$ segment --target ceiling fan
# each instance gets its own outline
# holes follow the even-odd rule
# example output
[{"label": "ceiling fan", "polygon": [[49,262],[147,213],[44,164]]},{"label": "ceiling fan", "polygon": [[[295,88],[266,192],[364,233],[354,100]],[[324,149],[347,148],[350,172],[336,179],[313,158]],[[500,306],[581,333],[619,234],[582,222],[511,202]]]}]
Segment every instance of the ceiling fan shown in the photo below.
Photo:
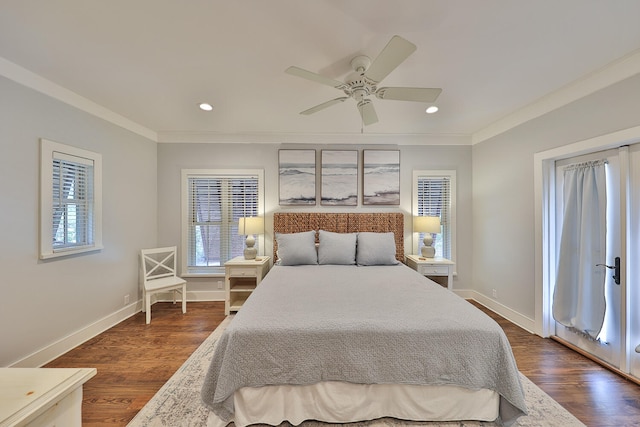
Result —
[{"label": "ceiling fan", "polygon": [[347,96],[336,98],[320,104],[301,112],[300,114],[309,115],[351,98],[355,100],[364,125],[369,125],[378,122],[378,118],[373,103],[367,96],[374,95],[380,99],[408,101],[431,103],[437,99],[443,89],[437,88],[390,87],[378,87],[377,85],[416,50],[416,45],[395,34],[380,53],[372,62],[369,57],[363,55],[354,57],[351,61],[351,65],[354,71],[342,82],[293,66],[286,69],[286,73],[336,88],[343,91]]}]

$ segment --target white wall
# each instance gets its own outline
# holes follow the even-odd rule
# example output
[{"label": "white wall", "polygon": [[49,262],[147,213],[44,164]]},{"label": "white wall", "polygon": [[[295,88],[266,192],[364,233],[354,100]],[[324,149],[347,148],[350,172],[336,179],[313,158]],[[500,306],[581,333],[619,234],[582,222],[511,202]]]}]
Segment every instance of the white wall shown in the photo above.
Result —
[{"label": "white wall", "polygon": [[[640,125],[640,74],[632,77],[528,122],[494,138],[473,146],[473,199],[473,288],[490,300],[495,300],[497,310],[512,310],[530,319],[535,318],[534,279],[534,184],[533,157],[535,153],[635,126]],[[491,298],[493,289],[497,290],[497,299]]]},{"label": "white wall", "polygon": [[[253,144],[233,143],[227,144],[223,143],[207,144],[162,143],[158,145],[158,182],[159,190],[158,203],[159,245],[180,245],[181,240],[180,217],[180,169],[219,168],[265,169],[266,251],[267,256],[272,253],[273,227],[269,220],[273,212],[281,209],[278,204],[278,150],[295,148],[316,149],[318,162],[321,149],[399,149],[401,153],[401,207],[358,207],[357,211],[401,211],[406,213],[405,227],[406,251],[411,254],[411,223],[412,171],[420,169],[451,169],[457,171],[457,249],[458,263],[456,267],[457,275],[454,281],[454,289],[467,289],[471,286],[471,147],[467,145],[402,145],[402,138],[393,137],[399,145],[344,145],[251,143]],[[217,291],[217,279],[196,279],[188,278],[191,297],[197,297],[199,292],[203,298],[223,298]],[[334,212],[354,210],[351,208],[325,207],[319,205],[296,210]],[[290,207],[281,210],[294,211]],[[363,141],[360,135],[358,141]]]},{"label": "white wall", "polygon": [[[28,357],[44,348],[68,350],[54,344],[94,325],[106,325],[104,319],[123,318],[137,310],[135,306],[123,307],[124,295],[129,294],[133,303],[139,299],[137,251],[142,247],[180,243],[180,171],[184,168],[261,168],[265,169],[266,209],[269,214],[278,209],[277,151],[282,148],[350,149],[379,148],[398,148],[401,152],[401,204],[399,208],[357,207],[359,211],[399,210],[408,214],[411,209],[411,174],[414,169],[455,169],[457,173],[457,276],[453,283],[456,290],[472,290],[489,302],[493,301],[498,312],[510,312],[533,319],[534,315],[534,240],[533,157],[534,153],[627,128],[640,125],[640,76],[635,76],[476,145],[440,145],[425,138],[424,143],[416,143],[416,138],[394,137],[394,145],[372,145],[365,136],[353,137],[357,145],[289,144],[234,143],[158,144],[6,79],[0,77],[0,142],[3,149],[0,158],[2,208],[0,212],[5,244],[0,247],[0,268],[3,272],[0,318],[0,367],[23,361],[34,364],[37,359]],[[38,259],[38,217],[39,137],[102,153],[104,166],[104,251],[43,262]],[[211,293],[211,280],[189,280],[190,296]],[[271,252],[271,229],[268,225],[266,254]],[[335,211],[340,209],[317,206],[308,210]],[[407,215],[406,238],[411,239],[410,222]],[[498,298],[490,298],[494,288]]]},{"label": "white wall", "polygon": [[[155,143],[0,76],[0,175],[2,241],[0,247],[1,295],[0,304],[0,366],[8,366],[22,360],[25,366],[44,363],[42,354],[33,358],[26,357],[98,322],[127,315],[123,296],[129,294],[132,302],[139,300],[137,251],[142,247],[154,247],[157,243],[157,158]],[[39,146],[40,137],[100,153],[103,159],[103,225],[104,251],[45,261],[38,260]],[[57,348],[54,344],[50,349],[54,353]],[[69,350],[63,344],[60,351]],[[130,313],[136,307],[128,307]]]},{"label": "white wall", "polygon": [[[399,210],[408,214],[411,209],[411,178],[413,169],[453,169],[457,170],[458,236],[458,273],[454,285],[458,290],[471,287],[471,149],[466,138],[446,138],[462,145],[443,145],[440,137],[422,142],[414,136],[393,138],[396,145],[380,145],[380,138],[354,135],[355,147],[346,136],[343,144],[324,145],[309,141],[300,145],[270,143],[160,144],[14,82],[0,76],[0,143],[4,152],[0,158],[3,236],[6,243],[0,249],[0,266],[5,276],[2,282],[3,296],[0,309],[0,366],[39,366],[95,334],[134,313],[139,308],[138,269],[137,253],[140,248],[180,243],[180,171],[184,168],[261,168],[265,170],[266,208],[269,214],[278,209],[278,192],[277,152],[282,148],[329,148],[333,149],[396,148],[401,149],[401,204],[400,208],[358,207],[360,211]],[[103,157],[103,219],[104,251],[46,261],[38,260],[39,142],[40,137],[101,153]],[[222,296],[210,279],[189,279],[189,297]],[[411,250],[410,220],[407,214],[407,252]],[[267,234],[266,254],[271,252],[271,233]],[[124,304],[124,295],[130,295],[130,306]],[[321,211],[330,209],[319,206],[313,209]]]}]

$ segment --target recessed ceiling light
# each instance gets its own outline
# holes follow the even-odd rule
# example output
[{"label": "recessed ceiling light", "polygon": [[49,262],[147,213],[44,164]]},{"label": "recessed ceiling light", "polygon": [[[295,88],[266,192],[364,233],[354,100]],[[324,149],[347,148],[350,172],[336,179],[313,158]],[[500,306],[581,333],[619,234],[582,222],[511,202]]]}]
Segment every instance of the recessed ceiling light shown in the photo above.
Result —
[{"label": "recessed ceiling light", "polygon": [[434,113],[438,111],[438,107],[436,106],[431,106],[426,109],[426,113],[430,114]]},{"label": "recessed ceiling light", "polygon": [[207,103],[200,103],[199,106],[200,109],[204,111],[211,111],[213,110],[213,106],[211,104]]}]

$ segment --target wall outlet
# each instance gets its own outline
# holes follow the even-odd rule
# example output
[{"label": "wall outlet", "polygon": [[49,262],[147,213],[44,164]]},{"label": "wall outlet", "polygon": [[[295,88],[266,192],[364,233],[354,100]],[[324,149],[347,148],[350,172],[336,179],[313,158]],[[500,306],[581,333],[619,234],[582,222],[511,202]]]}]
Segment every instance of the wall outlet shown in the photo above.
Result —
[{"label": "wall outlet", "polygon": [[492,296],[493,298],[497,298],[497,291],[496,289],[492,289]]},{"label": "wall outlet", "polygon": [[223,289],[223,282],[222,280],[218,280],[217,283],[217,288],[220,289],[218,290]]},{"label": "wall outlet", "polygon": [[127,293],[124,297],[124,304],[125,306],[129,304],[130,300],[130,295],[128,294]]}]

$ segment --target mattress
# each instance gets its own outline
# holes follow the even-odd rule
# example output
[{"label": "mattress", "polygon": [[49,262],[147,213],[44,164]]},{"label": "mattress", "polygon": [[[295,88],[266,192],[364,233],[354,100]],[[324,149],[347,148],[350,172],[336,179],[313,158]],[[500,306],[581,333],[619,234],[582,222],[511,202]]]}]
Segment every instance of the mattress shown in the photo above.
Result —
[{"label": "mattress", "polygon": [[315,265],[311,266],[274,267],[257,288],[225,331],[216,348],[202,391],[203,402],[225,423],[234,420],[237,390],[277,385],[306,386],[333,381],[360,385],[387,384],[426,386],[453,386],[473,391],[488,390],[499,395],[498,420],[508,425],[527,411],[516,365],[507,339],[499,325],[471,304],[403,265],[358,267],[350,266]]}]

